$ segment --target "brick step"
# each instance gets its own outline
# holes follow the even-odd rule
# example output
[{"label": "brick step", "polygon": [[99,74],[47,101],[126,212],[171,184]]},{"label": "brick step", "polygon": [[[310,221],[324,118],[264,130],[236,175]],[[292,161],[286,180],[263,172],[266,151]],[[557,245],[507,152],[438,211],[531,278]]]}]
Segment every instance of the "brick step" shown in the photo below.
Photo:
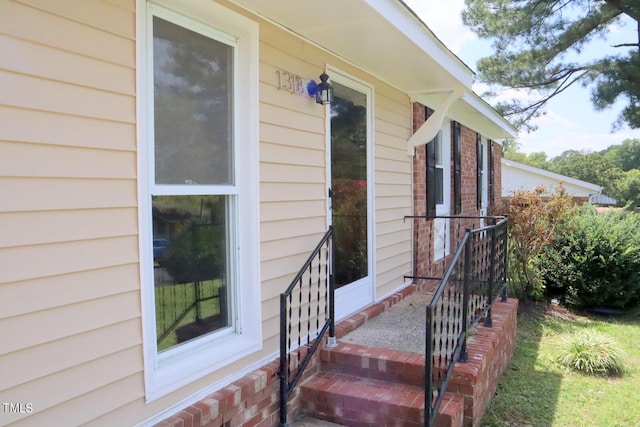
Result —
[{"label": "brick step", "polygon": [[322,348],[322,361],[321,370],[328,372],[341,373],[365,378],[381,380],[424,388],[424,372],[425,358],[423,354],[409,353],[395,350],[369,347],[350,343],[339,343],[338,348]]},{"label": "brick step", "polygon": [[[395,382],[355,376],[334,372],[319,372],[301,385],[300,398],[303,412],[310,414],[314,417],[352,427],[371,426],[396,426],[415,427],[424,426],[424,391],[422,387],[402,384]],[[446,393],[436,423],[437,427],[462,427],[464,411],[464,397]]]}]

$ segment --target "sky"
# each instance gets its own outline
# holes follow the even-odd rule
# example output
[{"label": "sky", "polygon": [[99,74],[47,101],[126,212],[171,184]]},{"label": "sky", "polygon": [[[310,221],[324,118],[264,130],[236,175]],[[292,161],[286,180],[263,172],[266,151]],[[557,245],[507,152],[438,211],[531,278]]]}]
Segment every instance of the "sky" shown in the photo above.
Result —
[{"label": "sky", "polygon": [[[520,151],[527,153],[545,151],[549,159],[567,150],[599,151],[630,138],[640,139],[640,130],[633,130],[627,127],[613,131],[613,126],[625,102],[620,101],[611,108],[604,111],[595,111],[590,100],[590,90],[579,85],[575,85],[550,101],[547,105],[545,114],[534,121],[538,128],[535,132],[522,131],[519,136]],[[461,15],[464,5],[464,0],[404,0],[406,4],[414,10],[442,42],[472,69],[476,70],[476,64],[479,59],[491,55],[491,46],[489,41],[479,39],[474,33],[463,25]],[[596,57],[606,52],[610,53],[609,45],[637,40],[633,25],[623,25],[613,29],[605,41],[597,41],[583,51]],[[482,84],[475,84],[474,91],[481,95],[484,90]]]}]

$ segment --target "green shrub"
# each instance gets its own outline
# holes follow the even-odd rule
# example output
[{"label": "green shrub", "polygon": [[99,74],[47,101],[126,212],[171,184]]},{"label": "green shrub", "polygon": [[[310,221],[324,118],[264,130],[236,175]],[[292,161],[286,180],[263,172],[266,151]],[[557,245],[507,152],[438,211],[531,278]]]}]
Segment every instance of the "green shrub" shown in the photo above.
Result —
[{"label": "green shrub", "polygon": [[547,295],[551,297],[558,297],[563,304],[580,309],[607,307],[626,309],[640,302],[640,216],[632,213],[617,213],[599,214],[590,206],[583,206],[558,226],[552,243],[544,252],[539,264],[542,278],[545,284]]},{"label": "green shrub", "polygon": [[557,361],[562,365],[588,374],[597,375],[623,374],[625,370],[625,354],[618,346],[616,342],[611,338],[594,330],[584,330],[577,333],[565,341],[564,345],[557,357]]}]

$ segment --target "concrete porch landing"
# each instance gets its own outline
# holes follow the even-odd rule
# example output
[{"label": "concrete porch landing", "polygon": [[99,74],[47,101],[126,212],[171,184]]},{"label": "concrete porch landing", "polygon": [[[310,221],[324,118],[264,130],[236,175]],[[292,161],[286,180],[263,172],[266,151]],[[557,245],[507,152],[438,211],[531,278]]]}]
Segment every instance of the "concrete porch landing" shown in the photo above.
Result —
[{"label": "concrete porch landing", "polygon": [[378,348],[382,348],[415,353],[424,354],[425,348],[426,313],[425,308],[432,298],[432,293],[419,290],[416,290],[383,312],[366,322],[358,328],[348,333],[339,342],[356,344]]}]

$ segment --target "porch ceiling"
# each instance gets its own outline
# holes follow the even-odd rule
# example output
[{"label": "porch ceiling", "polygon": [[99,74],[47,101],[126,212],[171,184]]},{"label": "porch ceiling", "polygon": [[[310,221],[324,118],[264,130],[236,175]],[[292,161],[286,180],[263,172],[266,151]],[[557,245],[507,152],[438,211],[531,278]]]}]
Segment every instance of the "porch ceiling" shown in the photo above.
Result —
[{"label": "porch ceiling", "polygon": [[409,94],[448,90],[459,87],[471,90],[473,72],[438,40],[422,21],[400,0],[324,0],[320,2],[308,0],[232,0],[237,4],[282,26],[321,47],[349,61]]},{"label": "porch ceiling", "polygon": [[490,138],[498,140],[516,136],[516,130],[490,106],[472,91],[474,72],[444,45],[402,0],[324,0],[320,2],[309,0],[231,0],[236,4],[285,28],[301,37],[365,70],[410,95],[412,100],[438,110],[451,91],[462,89],[464,95],[455,101],[446,112],[447,116],[477,131]]}]

